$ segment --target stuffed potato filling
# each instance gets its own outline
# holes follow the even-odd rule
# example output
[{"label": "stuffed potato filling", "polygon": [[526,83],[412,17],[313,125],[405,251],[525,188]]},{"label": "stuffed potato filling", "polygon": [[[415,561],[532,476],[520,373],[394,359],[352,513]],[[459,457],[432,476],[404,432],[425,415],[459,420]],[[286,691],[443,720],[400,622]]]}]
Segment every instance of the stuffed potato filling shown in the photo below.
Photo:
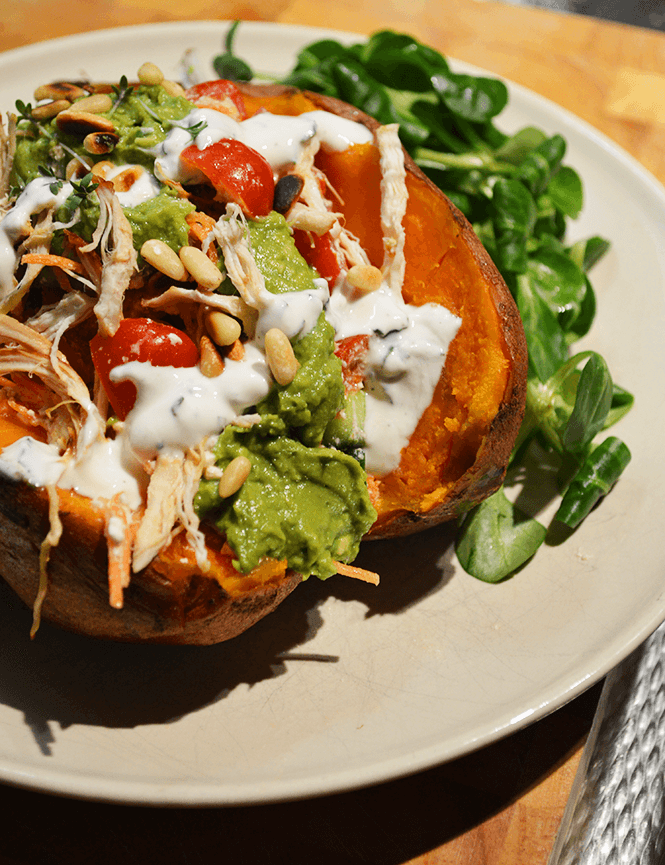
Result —
[{"label": "stuffed potato filling", "polygon": [[[172,82],[136,83],[121,80],[116,86],[71,85],[64,104],[45,87],[35,108],[18,103],[20,113],[3,132],[3,217],[0,223],[0,415],[5,424],[0,469],[6,476],[46,488],[56,504],[58,488],[84,495],[105,514],[111,603],[119,608],[132,574],[141,571],[179,536],[184,536],[202,573],[209,569],[206,533],[212,528],[224,538],[239,572],[247,575],[267,560],[280,560],[306,577],[346,573],[375,517],[367,477],[393,472],[434,391],[461,320],[438,303],[410,306],[401,295],[405,267],[403,218],[407,203],[404,162],[396,127],[381,127],[375,136],[363,125],[317,109],[289,117],[261,110],[249,116],[241,93],[230,82],[216,81],[183,90]],[[378,148],[381,161],[382,266],[376,266],[335,209],[335,192],[316,160],[320,151],[341,153],[369,146]],[[44,549],[59,542],[56,517]]]}]

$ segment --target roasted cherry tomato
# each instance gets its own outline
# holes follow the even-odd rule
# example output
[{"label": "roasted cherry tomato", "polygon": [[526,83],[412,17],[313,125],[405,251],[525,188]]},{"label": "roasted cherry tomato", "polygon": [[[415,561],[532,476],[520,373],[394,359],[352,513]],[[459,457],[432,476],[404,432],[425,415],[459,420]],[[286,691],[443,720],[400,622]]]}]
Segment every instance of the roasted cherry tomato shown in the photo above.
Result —
[{"label": "roasted cherry tomato", "polygon": [[91,353],[93,362],[113,409],[120,419],[124,419],[134,405],[137,394],[135,385],[128,381],[116,382],[110,381],[110,373],[113,368],[132,361],[148,362],[155,366],[192,367],[198,363],[199,352],[195,344],[186,333],[165,323],[143,318],[127,318],[122,321],[113,337],[103,337],[98,334],[91,341]]},{"label": "roasted cherry tomato", "polygon": [[185,91],[185,98],[201,107],[209,107],[222,112],[238,120],[246,120],[247,114],[244,99],[238,88],[233,82],[226,80],[213,80],[193,85]]},{"label": "roasted cherry tomato", "polygon": [[340,360],[342,364],[342,374],[344,381],[346,393],[354,392],[362,386],[364,380],[365,364],[366,357],[369,350],[369,335],[361,334],[343,339],[335,343],[335,354]]},{"label": "roasted cherry tomato", "polygon": [[215,189],[220,200],[236,202],[247,216],[254,218],[268,215],[272,209],[274,193],[274,182],[272,169],[266,159],[256,150],[235,139],[222,139],[201,150],[195,145],[190,145],[182,151],[180,159],[187,165],[197,169],[205,175]]},{"label": "roasted cherry tomato", "polygon": [[320,236],[303,230],[296,229],[293,234],[296,247],[308,264],[316,269],[320,276],[325,278],[331,288],[339,276],[340,272],[340,265],[329,233]]}]

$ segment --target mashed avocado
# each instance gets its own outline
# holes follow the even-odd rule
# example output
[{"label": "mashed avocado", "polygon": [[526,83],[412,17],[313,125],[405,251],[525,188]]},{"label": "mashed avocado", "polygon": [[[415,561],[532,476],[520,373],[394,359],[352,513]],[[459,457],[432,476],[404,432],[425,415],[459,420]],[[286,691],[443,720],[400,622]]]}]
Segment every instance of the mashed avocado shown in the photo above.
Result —
[{"label": "mashed avocado", "polygon": [[293,347],[301,366],[293,381],[287,387],[275,386],[256,408],[262,421],[248,429],[230,426],[221,434],[214,449],[219,467],[223,469],[237,455],[246,455],[252,463],[250,476],[238,493],[226,501],[219,498],[216,481],[202,481],[195,504],[199,514],[208,518],[227,539],[237,556],[237,567],[247,573],[264,557],[287,559],[289,566],[306,576],[313,574],[325,578],[336,572],[332,560],[352,561],[357,554],[360,540],[377,517],[368,497],[366,475],[358,461],[336,449],[320,446],[325,430],[343,403],[344,390],[340,362],[334,354],[333,329],[322,315],[317,326]]},{"label": "mashed avocado", "polygon": [[45,170],[58,178],[65,178],[65,166],[77,154],[88,164],[103,159],[118,164],[140,164],[152,171],[154,160],[152,149],[165,139],[174,122],[183,119],[193,108],[192,103],[181,97],[169,96],[163,87],[139,87],[127,90],[122,98],[110,111],[99,115],[112,120],[119,139],[114,149],[102,157],[91,156],[84,148],[79,137],[62,132],[56,124],[56,118],[43,122],[21,121],[10,179],[12,185],[21,189],[31,180],[36,178]]},{"label": "mashed avocado", "polygon": [[[186,199],[179,197],[173,189],[164,185],[158,195],[141,203],[134,207],[127,207],[123,210],[133,231],[133,245],[138,252],[145,241],[151,238],[159,238],[169,245],[175,252],[189,243],[189,227],[186,221],[186,216],[197,208]],[[99,206],[96,196],[90,196],[80,205],[80,220],[76,229],[85,240],[90,240],[99,219]]]},{"label": "mashed avocado", "polygon": [[[183,97],[169,96],[162,86],[140,86],[135,89],[129,89],[112,110],[98,116],[111,119],[120,138],[111,153],[96,157],[86,152],[79,137],[64,133],[57,127],[55,119],[39,123],[22,123],[10,179],[13,186],[21,188],[45,171],[57,178],[64,178],[66,164],[77,155],[87,164],[101,160],[120,165],[141,165],[151,172],[154,165],[154,149],[165,139],[173,124],[184,118],[195,106]],[[188,227],[184,217],[196,208],[186,199],[180,198],[172,188],[163,185],[157,196],[134,207],[124,209],[133,231],[134,245],[138,252],[146,238],[155,237],[163,240],[176,251],[188,242]],[[100,215],[96,195],[89,195],[80,203],[80,223],[71,227],[88,241],[91,237]],[[67,223],[70,215],[63,210],[59,216]]]},{"label": "mashed avocado", "polygon": [[[202,481],[194,506],[226,536],[237,557],[237,568],[247,573],[265,557],[287,560],[290,567],[308,577],[311,573],[324,578],[337,572],[332,560],[352,561],[356,557],[360,540],[377,518],[369,499],[366,474],[357,460],[339,450],[322,446],[323,436],[345,402],[340,360],[334,354],[334,330],[322,314],[316,327],[293,345],[300,367],[290,385],[275,386],[256,408],[262,420],[249,429],[230,426],[222,432],[214,449],[221,470],[236,456],[247,455],[252,465],[251,474],[238,493],[224,501],[217,495],[217,481]],[[275,292],[312,287],[313,273],[297,251],[284,218],[274,213],[250,227],[253,252],[270,290]]]}]

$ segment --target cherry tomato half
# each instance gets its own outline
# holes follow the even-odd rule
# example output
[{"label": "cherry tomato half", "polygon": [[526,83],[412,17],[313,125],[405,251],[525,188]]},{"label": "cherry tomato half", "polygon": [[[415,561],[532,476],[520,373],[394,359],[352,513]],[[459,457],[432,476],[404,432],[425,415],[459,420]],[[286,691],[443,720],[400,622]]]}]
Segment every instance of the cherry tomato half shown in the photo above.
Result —
[{"label": "cherry tomato half", "polygon": [[247,114],[244,99],[237,86],[231,81],[220,79],[199,83],[188,88],[185,92],[185,98],[201,107],[209,107],[226,114],[237,120],[246,120]]},{"label": "cherry tomato half", "polygon": [[131,381],[114,382],[109,379],[112,368],[133,361],[149,362],[155,366],[192,367],[198,363],[199,352],[195,344],[186,333],[165,323],[143,318],[128,318],[123,320],[112,337],[103,337],[98,333],[91,341],[91,353],[93,362],[113,409],[120,419],[124,419],[134,405],[137,394],[135,385]]},{"label": "cherry tomato half", "polygon": [[344,381],[346,393],[354,392],[362,386],[365,375],[365,362],[369,347],[369,335],[360,334],[342,339],[335,344],[335,354],[340,360],[342,364],[342,374]]},{"label": "cherry tomato half", "polygon": [[217,192],[220,200],[236,202],[247,216],[254,218],[268,215],[272,209],[274,194],[274,182],[272,169],[266,159],[256,150],[235,139],[222,139],[201,150],[195,145],[190,145],[182,151],[180,159],[187,165],[197,169],[205,175]]},{"label": "cherry tomato half", "polygon": [[329,233],[319,236],[297,228],[293,233],[294,240],[296,247],[307,263],[316,269],[319,275],[326,279],[331,289],[340,274],[340,265]]}]

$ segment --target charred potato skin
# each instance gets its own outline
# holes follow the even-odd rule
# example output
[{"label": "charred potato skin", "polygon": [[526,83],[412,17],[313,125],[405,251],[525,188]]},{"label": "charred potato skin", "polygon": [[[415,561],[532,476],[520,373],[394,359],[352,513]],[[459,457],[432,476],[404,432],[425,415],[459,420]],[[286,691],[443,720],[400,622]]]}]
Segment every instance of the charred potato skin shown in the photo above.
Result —
[{"label": "charred potato skin", "polygon": [[[232,598],[213,577],[195,573],[187,580],[170,581],[159,571],[160,557],[131,579],[122,610],[111,608],[108,598],[107,558],[103,518],[87,499],[75,493],[60,493],[63,534],[58,546],[51,550],[48,566],[48,587],[41,618],[63,629],[101,639],[129,642],[206,645],[221,642],[238,635],[276,608],[301,581],[301,576],[290,570],[278,582],[271,582]],[[33,606],[38,591],[40,546],[48,531],[48,500],[45,490],[3,478],[0,484],[0,557],[3,577],[29,608]]]},{"label": "charred potato skin", "polygon": [[[112,609],[108,602],[107,560],[102,518],[86,499],[73,493],[61,494],[63,534],[58,546],[51,550],[48,567],[49,583],[41,619],[79,634],[116,641],[207,645],[233,638],[276,608],[303,579],[291,570],[283,577],[232,597],[214,579],[196,572],[187,580],[170,581],[159,569],[161,555],[149,566],[131,579],[122,610]],[[464,216],[406,155],[406,171],[427,185],[445,202],[489,289],[500,320],[510,366],[503,399],[472,464],[446,493],[445,499],[426,511],[394,510],[376,523],[367,537],[376,539],[403,536],[455,518],[500,487],[524,411],[527,362],[526,345],[521,321],[510,292]],[[48,500],[45,490],[3,478],[0,482],[0,567],[3,577],[30,608],[38,591],[40,546],[48,531]],[[379,124],[361,111],[338,100],[305,91],[302,111],[313,106],[361,123],[374,132]],[[299,91],[279,85],[249,85],[239,85],[242,92],[250,99],[290,99]]]}]

